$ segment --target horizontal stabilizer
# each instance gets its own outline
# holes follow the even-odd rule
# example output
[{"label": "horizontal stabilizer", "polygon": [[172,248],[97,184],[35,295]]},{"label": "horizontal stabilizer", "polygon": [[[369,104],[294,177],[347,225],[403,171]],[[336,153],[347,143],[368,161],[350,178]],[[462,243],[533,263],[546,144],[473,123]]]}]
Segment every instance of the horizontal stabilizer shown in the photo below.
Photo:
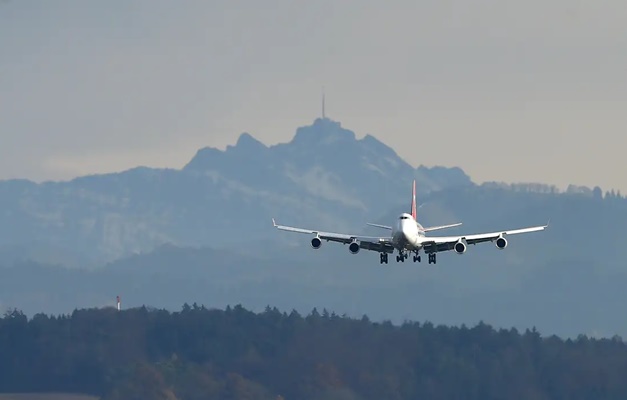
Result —
[{"label": "horizontal stabilizer", "polygon": [[456,223],[454,224],[453,224],[437,226],[428,227],[424,228],[424,232],[429,232],[443,229],[450,228],[462,225],[462,223]]},{"label": "horizontal stabilizer", "polygon": [[367,223],[367,225],[384,229],[391,230],[392,230],[392,227],[384,225],[377,224],[371,223]]}]

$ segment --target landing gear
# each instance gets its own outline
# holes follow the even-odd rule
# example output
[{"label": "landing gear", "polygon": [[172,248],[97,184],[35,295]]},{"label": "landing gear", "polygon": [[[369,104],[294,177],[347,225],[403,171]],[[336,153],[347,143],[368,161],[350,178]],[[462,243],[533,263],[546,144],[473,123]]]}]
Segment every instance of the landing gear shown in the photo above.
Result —
[{"label": "landing gear", "polygon": [[[396,257],[396,262],[403,262],[408,259],[410,253],[401,249]],[[380,263],[386,263],[387,265],[388,259],[388,253],[380,253]],[[421,262],[421,256],[419,255],[419,251],[413,251],[413,262]],[[429,254],[429,264],[435,263],[435,253],[431,253],[433,254]]]},{"label": "landing gear", "polygon": [[428,263],[431,264],[436,264],[436,253],[430,253],[428,256]]},{"label": "landing gear", "polygon": [[399,252],[399,255],[396,256],[396,261],[399,262],[403,262],[408,258],[408,254],[404,252]]}]

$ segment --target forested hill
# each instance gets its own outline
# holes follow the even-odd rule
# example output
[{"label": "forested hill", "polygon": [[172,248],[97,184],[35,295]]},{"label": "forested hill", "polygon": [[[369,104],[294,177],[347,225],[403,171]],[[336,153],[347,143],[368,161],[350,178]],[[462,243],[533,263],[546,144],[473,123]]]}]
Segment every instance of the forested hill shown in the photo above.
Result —
[{"label": "forested hill", "polygon": [[315,309],[307,316],[270,309],[257,314],[238,306],[221,310],[185,305],[181,312],[137,308],[119,312],[114,309],[79,310],[67,316],[37,315],[30,320],[18,310],[7,313],[0,321],[0,392],[77,392],[97,395],[105,399],[383,399],[446,398],[483,399],[523,398],[530,399],[623,399],[627,389],[627,347],[619,338],[596,340],[582,336],[573,341],[541,336],[537,331],[496,330],[482,323],[472,327],[435,326],[427,322],[407,322],[400,326],[369,321],[367,317],[351,319]]}]

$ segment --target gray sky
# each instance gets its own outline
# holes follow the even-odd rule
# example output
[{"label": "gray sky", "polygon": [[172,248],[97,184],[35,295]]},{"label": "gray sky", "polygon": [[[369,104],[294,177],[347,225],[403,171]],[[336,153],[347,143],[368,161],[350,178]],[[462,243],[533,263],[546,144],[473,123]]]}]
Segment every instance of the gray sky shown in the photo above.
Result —
[{"label": "gray sky", "polygon": [[138,165],[182,167],[200,147],[233,145],[240,133],[247,131],[268,145],[290,140],[298,126],[310,124],[319,114],[321,86],[327,90],[327,114],[361,137],[369,132],[386,143],[412,164],[460,166],[477,182],[488,180],[595,185],[627,191],[627,23],[627,3],[623,0],[534,0],[330,1],[168,1],[162,0],[106,1],[12,1],[0,1],[0,178],[64,179],[88,173],[118,171]]}]

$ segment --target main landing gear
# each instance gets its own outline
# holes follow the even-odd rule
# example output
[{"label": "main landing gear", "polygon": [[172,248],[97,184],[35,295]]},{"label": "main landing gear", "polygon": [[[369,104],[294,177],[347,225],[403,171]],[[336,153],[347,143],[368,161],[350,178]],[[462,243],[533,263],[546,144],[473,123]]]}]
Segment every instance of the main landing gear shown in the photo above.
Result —
[{"label": "main landing gear", "polygon": [[[397,262],[403,262],[408,259],[409,255],[407,252],[403,251],[404,252],[399,252],[399,256],[398,254],[396,257]],[[421,258],[418,252],[414,252],[413,258],[413,262],[420,262],[421,260]]]},{"label": "main landing gear", "polygon": [[[404,262],[410,255],[406,252],[400,252],[396,257],[396,262]],[[388,253],[380,253],[380,264],[388,264]],[[436,264],[436,253],[429,253],[428,256],[428,264]],[[413,262],[421,262],[421,257],[418,252],[415,252],[413,256]]]},{"label": "main landing gear", "polygon": [[404,252],[399,252],[399,255],[396,256],[396,261],[399,262],[404,262],[406,258],[407,260],[408,254]]}]

